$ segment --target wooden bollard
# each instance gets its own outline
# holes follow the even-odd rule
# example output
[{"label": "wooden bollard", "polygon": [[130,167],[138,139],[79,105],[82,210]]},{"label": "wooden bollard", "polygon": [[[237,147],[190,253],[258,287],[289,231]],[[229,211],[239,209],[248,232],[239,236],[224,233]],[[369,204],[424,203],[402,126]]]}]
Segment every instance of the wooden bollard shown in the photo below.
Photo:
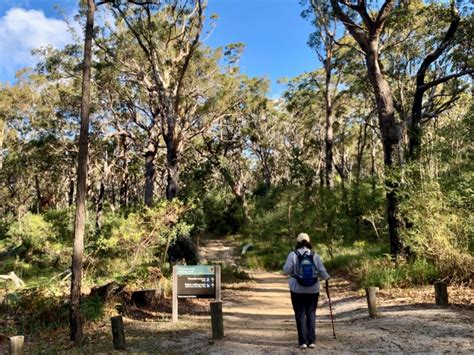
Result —
[{"label": "wooden bollard", "polygon": [[9,352],[10,355],[23,355],[24,353],[24,348],[23,350],[24,342],[24,336],[11,336],[13,337],[9,337],[10,341],[10,345]]},{"label": "wooden bollard", "polygon": [[448,298],[447,285],[445,282],[441,281],[437,281],[434,283],[435,295],[435,299],[436,305],[441,306],[448,306]]},{"label": "wooden bollard", "polygon": [[224,336],[224,326],[223,322],[222,303],[221,301],[215,301],[210,303],[211,314],[212,334],[212,338],[215,339],[222,339]]},{"label": "wooden bollard", "polygon": [[125,340],[125,336],[122,316],[114,316],[116,317],[111,317],[112,332],[113,338],[114,348],[118,350],[125,350],[126,348]]},{"label": "wooden bollard", "polygon": [[376,318],[378,314],[377,310],[376,301],[376,297],[377,287],[370,287],[365,289],[366,293],[368,306],[369,316],[372,318]]}]

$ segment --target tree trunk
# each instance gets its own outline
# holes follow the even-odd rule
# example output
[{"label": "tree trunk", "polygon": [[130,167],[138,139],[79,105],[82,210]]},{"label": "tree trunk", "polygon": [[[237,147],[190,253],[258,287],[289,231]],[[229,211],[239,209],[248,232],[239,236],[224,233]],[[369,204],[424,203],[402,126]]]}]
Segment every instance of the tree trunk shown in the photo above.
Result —
[{"label": "tree trunk", "polygon": [[178,152],[175,145],[171,140],[171,144],[167,144],[167,179],[166,196],[168,200],[174,199],[177,195],[179,191],[179,181],[178,158]]},{"label": "tree trunk", "polygon": [[122,177],[119,194],[119,202],[121,207],[127,207],[128,205],[129,196],[128,181],[128,172],[125,172]]},{"label": "tree trunk", "polygon": [[155,169],[154,162],[156,154],[156,148],[153,143],[149,143],[149,145],[145,154],[145,183],[144,202],[146,206],[151,207],[153,203],[154,189],[154,185]]},{"label": "tree trunk", "polygon": [[355,213],[355,232],[357,239],[360,235],[361,209],[360,202],[360,183],[362,171],[363,158],[367,135],[367,130],[368,122],[370,119],[370,114],[363,126],[364,127],[360,126],[357,142],[357,149],[356,178],[354,192],[354,202],[353,202]]},{"label": "tree trunk", "polygon": [[371,182],[372,194],[376,193],[375,192],[376,186],[376,173],[377,175],[376,166],[376,133],[374,128],[372,129],[371,148]]},{"label": "tree trunk", "polygon": [[269,162],[269,154],[264,154],[264,159],[262,160],[263,176],[263,180],[265,192],[267,194],[271,187],[272,175],[272,174]]},{"label": "tree trunk", "polygon": [[384,153],[385,177],[385,182],[387,189],[386,197],[387,201],[387,214],[391,253],[395,257],[403,252],[403,246],[400,234],[400,230],[402,223],[400,216],[400,203],[398,193],[400,175],[402,164],[402,156],[401,143],[402,137],[400,124],[395,118],[393,96],[388,83],[385,79],[381,70],[379,63],[378,50],[378,39],[370,41],[367,47],[366,58],[369,79],[372,85],[376,99],[378,115]]},{"label": "tree trunk", "polygon": [[332,99],[330,93],[330,87],[332,71],[332,49],[331,47],[326,50],[325,69],[326,72],[325,89],[326,119],[325,134],[325,181],[326,185],[329,189],[333,189],[333,110]]},{"label": "tree trunk", "polygon": [[68,206],[71,207],[73,205],[74,201],[74,181],[72,178],[69,180],[69,184],[68,201]]},{"label": "tree trunk", "polygon": [[418,161],[421,153],[422,137],[422,125],[423,97],[425,92],[430,88],[432,88],[455,77],[461,76],[473,72],[470,70],[451,75],[448,75],[425,84],[425,79],[426,73],[430,65],[436,61],[447,49],[454,39],[454,37],[460,22],[459,14],[455,10],[455,6],[454,1],[451,2],[452,10],[452,20],[443,40],[439,46],[425,57],[417,72],[415,93],[412,108],[412,113],[408,123],[408,136],[409,140],[408,153],[408,158],[412,161]]},{"label": "tree trunk", "polygon": [[103,203],[105,192],[105,185],[104,181],[105,177],[103,177],[100,182],[99,190],[97,198],[96,208],[95,229],[95,234],[98,235],[100,234],[102,225],[102,220],[101,222],[103,207]]},{"label": "tree trunk", "polygon": [[83,339],[83,321],[80,308],[81,300],[81,294],[84,236],[86,212],[86,190],[88,150],[89,126],[90,94],[90,88],[92,45],[95,5],[93,0],[88,0],[88,7],[85,34],[84,59],[83,70],[81,112],[81,123],[79,141],[79,149],[77,175],[77,186],[76,209],[74,229],[74,237],[72,261],[72,268],[71,289],[69,310],[70,332],[70,337],[78,346]]},{"label": "tree trunk", "polygon": [[129,177],[128,162],[128,150],[126,140],[126,136],[122,136],[122,154],[123,166],[123,170],[121,178],[119,194],[119,201],[121,207],[128,207],[129,192],[129,188],[128,181]]}]

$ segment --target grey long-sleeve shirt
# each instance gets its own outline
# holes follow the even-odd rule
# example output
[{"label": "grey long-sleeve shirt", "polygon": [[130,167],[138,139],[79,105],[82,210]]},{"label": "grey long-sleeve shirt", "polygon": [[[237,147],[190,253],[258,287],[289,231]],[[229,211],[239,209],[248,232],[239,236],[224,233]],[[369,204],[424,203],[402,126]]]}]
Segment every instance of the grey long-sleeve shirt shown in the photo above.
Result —
[{"label": "grey long-sleeve shirt", "polygon": [[[297,293],[318,293],[320,290],[320,284],[319,280],[326,280],[330,277],[325,268],[318,254],[314,252],[314,260],[315,264],[318,274],[318,282],[314,285],[310,287],[306,287],[299,284],[295,278],[290,276],[296,273],[296,266],[298,262],[298,258],[295,252],[293,251],[289,253],[289,254],[285,263],[283,267],[283,272],[287,275],[289,275],[289,287],[292,292]],[[310,254],[311,250],[305,247],[297,249],[300,254],[304,254],[306,252]]]}]

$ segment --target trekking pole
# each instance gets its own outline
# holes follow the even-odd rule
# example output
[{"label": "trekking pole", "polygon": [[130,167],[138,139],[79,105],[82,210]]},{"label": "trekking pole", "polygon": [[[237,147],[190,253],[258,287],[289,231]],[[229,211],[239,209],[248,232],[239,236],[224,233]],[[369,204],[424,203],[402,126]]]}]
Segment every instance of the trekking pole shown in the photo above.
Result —
[{"label": "trekking pole", "polygon": [[330,314],[332,324],[333,334],[334,338],[336,338],[334,323],[334,320],[332,310],[332,305],[330,296],[329,291],[329,287],[328,280],[325,281],[326,284],[325,289],[326,287],[326,292],[328,299]]}]

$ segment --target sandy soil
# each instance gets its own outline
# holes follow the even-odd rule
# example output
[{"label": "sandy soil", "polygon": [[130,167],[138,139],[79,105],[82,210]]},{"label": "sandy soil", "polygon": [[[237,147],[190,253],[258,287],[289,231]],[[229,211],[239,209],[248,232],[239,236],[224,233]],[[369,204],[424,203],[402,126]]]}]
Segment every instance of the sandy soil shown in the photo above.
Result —
[{"label": "sandy soil", "polygon": [[[445,308],[435,307],[432,286],[417,289],[380,291],[377,300],[380,316],[375,319],[369,319],[365,297],[360,291],[352,291],[348,281],[341,279],[331,280],[331,296],[335,321],[336,339],[333,335],[327,297],[322,293],[317,312],[317,349],[300,350],[297,346],[297,337],[295,323],[290,301],[286,277],[278,273],[262,272],[250,272],[253,281],[225,285],[222,295],[224,316],[225,339],[215,341],[211,340],[210,317],[207,312],[209,300],[193,300],[194,311],[190,311],[189,302],[180,302],[180,321],[174,325],[170,322],[170,314],[164,313],[139,317],[124,319],[127,343],[126,353],[199,354],[288,354],[306,352],[335,353],[474,353],[474,291],[468,288],[448,288],[452,304]],[[109,323],[104,322],[90,325],[87,331],[88,337],[82,349],[75,349],[69,344],[65,333],[51,334],[45,339],[27,338],[28,353],[119,353],[113,349]],[[235,254],[229,244],[221,241],[212,241],[202,252],[203,259],[210,261],[236,262]],[[3,340],[0,344],[0,354],[7,352],[7,342]]]},{"label": "sandy soil", "polygon": [[[335,279],[331,297],[335,322],[336,339],[333,336],[327,298],[322,295],[317,313],[317,350],[308,349],[304,352],[343,353],[443,353],[449,352],[462,353],[474,353],[473,337],[474,333],[474,310],[470,307],[451,305],[446,308],[439,308],[431,304],[411,303],[409,299],[400,298],[378,299],[380,317],[373,319],[368,318],[366,299],[354,292],[347,291],[347,282]],[[252,272],[255,282],[235,285],[223,291],[223,301],[225,336],[223,340],[209,342],[210,331],[192,333],[174,340],[162,351],[167,352],[173,350],[180,353],[223,354],[284,354],[297,353],[301,351],[297,346],[297,338],[292,310],[285,277],[276,273]]]},{"label": "sandy soil", "polygon": [[[473,291],[467,288],[462,290],[463,304],[451,304],[447,309],[435,306],[431,287],[394,292],[380,292],[377,302],[380,315],[377,319],[368,318],[366,297],[359,292],[351,291],[349,283],[341,279],[334,279],[330,289],[335,321],[336,339],[333,335],[327,297],[322,293],[317,312],[317,350],[308,349],[304,352],[345,353],[443,353],[447,352],[464,353],[474,353],[474,318]],[[297,338],[294,319],[290,301],[286,277],[278,273],[260,272],[251,272],[253,282],[228,285],[223,292],[223,302],[225,333],[225,339],[213,342],[208,340],[210,333],[203,332],[182,338],[172,345],[176,351],[186,353],[225,354],[288,354],[302,351],[297,347]],[[203,256],[209,260],[223,259],[232,260],[232,248],[224,242],[214,241],[207,246]]]}]

